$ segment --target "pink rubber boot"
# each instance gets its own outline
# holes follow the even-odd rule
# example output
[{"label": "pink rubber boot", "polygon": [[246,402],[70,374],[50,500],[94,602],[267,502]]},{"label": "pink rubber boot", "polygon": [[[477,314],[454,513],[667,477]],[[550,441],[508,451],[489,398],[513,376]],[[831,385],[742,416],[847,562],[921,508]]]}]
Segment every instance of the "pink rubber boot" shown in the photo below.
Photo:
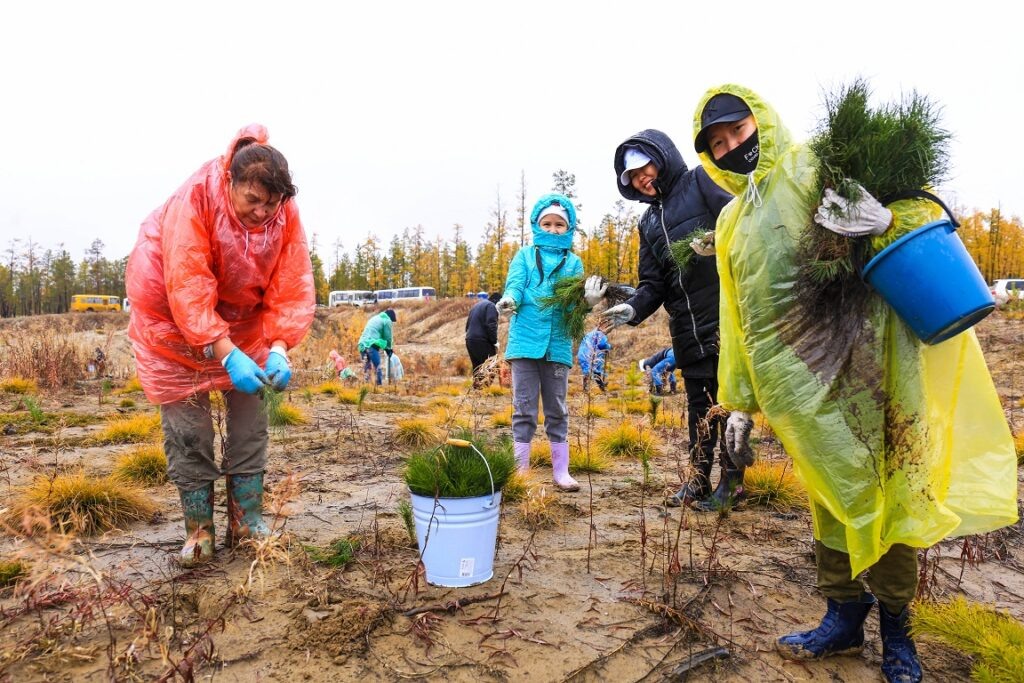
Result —
[{"label": "pink rubber boot", "polygon": [[569,443],[550,443],[551,451],[551,456],[553,472],[553,479],[556,486],[560,490],[573,492],[579,490],[579,484],[569,475]]},{"label": "pink rubber boot", "polygon": [[521,473],[526,473],[530,468],[531,444],[529,443],[514,442],[514,452],[517,465],[517,470]]}]

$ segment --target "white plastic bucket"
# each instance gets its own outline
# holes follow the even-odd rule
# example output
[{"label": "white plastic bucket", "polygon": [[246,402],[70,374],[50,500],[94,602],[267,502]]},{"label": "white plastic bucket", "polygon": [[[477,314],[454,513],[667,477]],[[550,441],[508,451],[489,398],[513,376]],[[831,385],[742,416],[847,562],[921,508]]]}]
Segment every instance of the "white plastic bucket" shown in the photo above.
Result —
[{"label": "white plastic bucket", "polygon": [[492,494],[469,498],[433,498],[410,493],[418,543],[428,583],[446,587],[464,587],[480,584],[492,578],[499,518],[501,491]]}]

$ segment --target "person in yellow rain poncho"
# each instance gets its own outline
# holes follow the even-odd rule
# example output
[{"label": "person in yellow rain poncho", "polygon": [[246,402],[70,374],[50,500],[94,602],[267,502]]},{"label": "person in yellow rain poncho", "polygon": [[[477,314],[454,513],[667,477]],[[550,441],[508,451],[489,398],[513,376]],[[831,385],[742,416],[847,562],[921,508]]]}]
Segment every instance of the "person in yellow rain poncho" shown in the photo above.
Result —
[{"label": "person in yellow rain poncho", "polygon": [[[728,411],[727,448],[737,467],[750,463],[751,414],[760,410],[794,460],[796,472],[808,491],[813,519],[819,587],[827,599],[827,612],[818,628],[781,637],[777,649],[788,659],[809,659],[861,651],[864,640],[863,624],[877,598],[880,605],[884,676],[891,681],[920,681],[922,671],[907,631],[908,605],[917,591],[917,551],[950,536],[987,532],[1016,521],[1016,462],[1012,439],[974,331],[968,331],[935,346],[924,346],[879,296],[869,292],[858,307],[834,310],[827,316],[810,316],[796,292],[800,235],[815,221],[851,238],[870,239],[876,252],[908,232],[941,216],[937,204],[919,199],[894,202],[887,210],[865,191],[859,203],[839,215],[823,203],[813,154],[807,145],[795,143],[774,110],[752,91],[733,84],[710,89],[699,102],[694,119],[695,147],[710,178],[737,197],[722,211],[716,226],[716,252],[721,285],[720,314],[721,347],[718,400]],[[859,578],[865,571],[870,593]]]}]

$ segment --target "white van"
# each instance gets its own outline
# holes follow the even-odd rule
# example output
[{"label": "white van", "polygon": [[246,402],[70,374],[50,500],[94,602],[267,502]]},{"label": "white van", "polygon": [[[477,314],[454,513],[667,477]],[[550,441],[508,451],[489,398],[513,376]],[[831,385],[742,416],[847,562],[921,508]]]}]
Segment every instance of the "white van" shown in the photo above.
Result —
[{"label": "white van", "polygon": [[371,305],[377,301],[373,291],[359,290],[336,290],[330,292],[329,297],[328,306],[333,307],[345,305],[350,305],[360,307]]}]

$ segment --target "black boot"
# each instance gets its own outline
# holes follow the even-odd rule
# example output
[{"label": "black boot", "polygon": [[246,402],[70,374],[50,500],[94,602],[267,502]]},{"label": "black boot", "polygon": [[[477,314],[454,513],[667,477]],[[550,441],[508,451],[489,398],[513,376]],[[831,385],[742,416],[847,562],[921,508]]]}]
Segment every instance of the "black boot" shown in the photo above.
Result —
[{"label": "black boot", "polygon": [[723,472],[716,488],[709,498],[696,504],[695,509],[707,512],[713,512],[732,509],[738,506],[746,500],[746,495],[743,484],[743,479],[745,468],[728,469]]},{"label": "black boot", "polygon": [[871,595],[866,593],[858,600],[840,603],[831,598],[827,598],[827,610],[819,626],[813,630],[789,634],[778,639],[775,646],[782,657],[793,660],[813,660],[835,655],[855,654],[863,650],[864,640],[863,624],[876,599]]},{"label": "black boot", "polygon": [[897,614],[890,613],[880,602],[880,630],[883,648],[883,662],[881,668],[888,683],[916,683],[922,680],[922,671],[915,646],[909,635],[907,625],[909,610],[906,606]]}]

